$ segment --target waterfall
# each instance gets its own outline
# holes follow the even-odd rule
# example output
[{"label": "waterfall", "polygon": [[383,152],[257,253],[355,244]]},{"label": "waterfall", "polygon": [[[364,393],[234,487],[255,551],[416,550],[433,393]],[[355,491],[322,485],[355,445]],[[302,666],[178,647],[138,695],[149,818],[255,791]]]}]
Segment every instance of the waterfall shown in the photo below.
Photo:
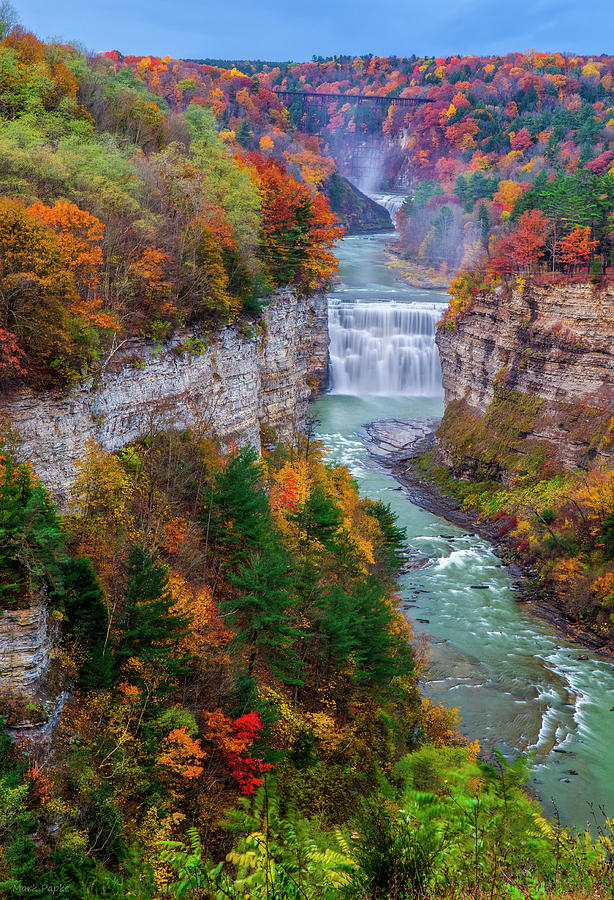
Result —
[{"label": "waterfall", "polygon": [[444,304],[394,301],[349,301],[330,298],[329,303],[329,319],[331,383],[331,392],[337,394],[364,395],[404,395],[439,396],[442,392],[439,358],[434,339],[436,322],[443,316]]},{"label": "waterfall", "polygon": [[375,200],[388,211],[393,224],[396,228],[396,214],[403,204],[406,198],[406,194],[389,194],[379,193],[375,195],[372,195]]},{"label": "waterfall", "polygon": [[402,193],[369,192],[368,195],[369,196],[388,211],[392,224],[396,229],[396,214],[403,204],[408,194]]}]

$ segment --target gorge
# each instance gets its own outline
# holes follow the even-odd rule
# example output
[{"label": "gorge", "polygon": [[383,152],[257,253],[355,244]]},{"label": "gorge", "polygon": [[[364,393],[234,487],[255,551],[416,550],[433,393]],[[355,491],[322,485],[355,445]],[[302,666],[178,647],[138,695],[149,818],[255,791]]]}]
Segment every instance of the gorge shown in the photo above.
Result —
[{"label": "gorge", "polygon": [[[553,802],[566,825],[585,826],[590,802],[614,805],[611,787],[614,771],[604,764],[614,724],[602,711],[601,697],[614,690],[614,669],[610,663],[561,638],[559,633],[522,608],[514,575],[508,573],[487,541],[420,509],[404,495],[391,475],[367,456],[363,427],[372,421],[390,418],[436,421],[442,412],[442,380],[434,330],[448,303],[444,294],[405,287],[385,265],[386,234],[346,237],[340,249],[341,283],[330,295],[301,300],[286,292],[266,307],[261,333],[249,336],[227,327],[201,355],[178,350],[182,336],[160,350],[132,345],[99,384],[56,398],[42,399],[24,391],[4,407],[21,449],[62,504],[89,439],[114,452],[146,433],[167,426],[204,428],[226,445],[233,441],[259,446],[261,427],[274,428],[282,438],[305,426],[309,397],[328,381],[330,391],[312,403],[318,432],[335,461],[348,466],[364,495],[390,504],[408,533],[410,557],[419,563],[402,577],[402,601],[418,639],[428,642],[431,659],[421,688],[438,703],[461,708],[462,730],[488,750],[498,747],[512,757],[519,752],[536,753],[532,785],[549,814]],[[449,332],[438,331],[447,399],[488,406],[501,359],[492,353],[495,336],[483,334],[483,326],[497,316],[496,306],[476,307],[461,323],[454,342],[468,341],[466,351],[451,353]],[[7,647],[0,676],[33,695],[49,661],[48,619],[38,606],[2,620],[0,638]],[[516,294],[513,302],[500,300],[510,327],[522,328],[528,300]],[[541,313],[551,325],[562,313],[556,293],[547,304],[542,294]],[[558,348],[549,362],[537,357],[552,377],[565,372]],[[510,366],[531,390],[531,369]],[[390,207],[398,203],[397,195],[387,195]],[[550,401],[560,400],[561,394],[553,389]],[[595,359],[596,349],[581,347]],[[496,346],[505,348],[499,331]],[[585,289],[573,288],[576,299]]]},{"label": "gorge", "polygon": [[[179,6],[159,45],[165,55],[134,56],[127,9],[96,24],[96,42],[124,48],[94,53],[26,31],[10,2],[0,2],[0,897],[163,900],[606,900],[614,882],[614,715],[614,507],[612,353],[614,230],[614,57],[535,52],[443,57],[344,55],[290,61],[173,57],[186,47]],[[285,9],[288,40],[311,25],[324,37],[321,16]],[[228,6],[233,35],[258,46],[242,15]],[[214,19],[206,9],[207,27],[192,52],[223,52],[210,41]],[[139,42],[158,17],[148,8],[139,25]],[[261,28],[275,32],[273,19],[254,7]]]},{"label": "gorge", "polygon": [[[440,417],[442,410],[440,379],[433,371],[425,391],[424,359],[435,348],[435,323],[445,309],[446,295],[407,288],[386,267],[382,252],[387,237],[347,237],[340,249],[342,286],[333,293],[329,307],[332,391],[314,403],[319,435],[335,460],[348,466],[364,495],[389,502],[407,531],[412,558],[420,563],[401,578],[403,604],[417,636],[428,641],[431,657],[422,690],[439,702],[460,707],[463,730],[491,751],[495,746],[512,757],[519,752],[535,753],[535,768],[530,782],[549,816],[557,809],[563,822],[583,828],[591,817],[590,803],[607,808],[614,805],[612,760],[608,750],[614,733],[614,715],[603,708],[614,689],[614,665],[566,638],[523,606],[516,576],[504,567],[491,544],[476,533],[467,532],[419,508],[406,497],[393,477],[367,456],[363,427],[372,420]],[[449,359],[445,332],[440,332],[447,393],[457,390],[480,390],[475,357],[468,353],[456,369]],[[391,342],[396,341],[413,361],[388,373],[384,383],[377,374]],[[466,326],[488,320],[477,310]],[[492,352],[483,357],[494,369],[499,365]]]}]

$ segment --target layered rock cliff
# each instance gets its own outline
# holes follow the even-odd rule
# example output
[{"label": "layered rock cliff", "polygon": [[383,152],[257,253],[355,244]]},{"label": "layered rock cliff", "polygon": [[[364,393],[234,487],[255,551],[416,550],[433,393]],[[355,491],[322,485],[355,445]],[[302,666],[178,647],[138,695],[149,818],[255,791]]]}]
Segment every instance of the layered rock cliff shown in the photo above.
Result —
[{"label": "layered rock cliff", "polygon": [[36,691],[37,686],[48,669],[53,640],[52,629],[45,604],[40,600],[28,608],[22,609],[3,610],[0,615],[0,696],[25,693],[29,696]]},{"label": "layered rock cliff", "polygon": [[[611,419],[614,414],[614,288],[598,289],[588,284],[565,284],[543,287],[521,282],[478,297],[470,309],[464,312],[450,328],[441,326],[436,336],[441,358],[446,407],[440,442],[448,463],[471,470],[488,453],[480,453],[478,431],[482,428],[485,441],[507,440],[517,452],[527,454],[538,444],[553,461],[566,468],[590,468],[611,457]],[[453,421],[463,417],[462,436]],[[483,429],[489,417],[492,427]]]},{"label": "layered rock cliff", "polygon": [[209,428],[223,445],[250,443],[260,448],[260,427],[267,424],[283,439],[304,427],[309,399],[325,382],[328,358],[327,301],[322,294],[305,299],[283,291],[266,307],[260,323],[250,329],[252,333],[242,333],[233,325],[208,338],[178,335],[161,347],[137,341],[122,347],[98,382],[85,384],[64,396],[26,391],[0,399],[0,413],[17,436],[20,456],[30,461],[44,484],[51,490],[61,507],[88,440],[94,440],[107,451],[115,451],[153,429],[199,426]]},{"label": "layered rock cliff", "polygon": [[[95,382],[83,385],[64,396],[26,391],[1,398],[0,415],[13,432],[21,458],[29,460],[60,506],[65,502],[79,460],[83,457],[87,441],[92,439],[108,451],[114,451],[154,429],[205,427],[224,445],[250,443],[259,448],[261,428],[266,425],[284,439],[305,426],[309,399],[325,383],[328,364],[327,300],[323,294],[306,299],[283,291],[265,308],[261,321],[246,333],[231,325],[209,338],[180,334],[161,348],[140,341],[123,346],[113,359],[113,366]],[[14,696],[38,704],[49,699],[45,683],[53,642],[53,627],[42,599],[29,608],[0,611],[0,697]]]}]

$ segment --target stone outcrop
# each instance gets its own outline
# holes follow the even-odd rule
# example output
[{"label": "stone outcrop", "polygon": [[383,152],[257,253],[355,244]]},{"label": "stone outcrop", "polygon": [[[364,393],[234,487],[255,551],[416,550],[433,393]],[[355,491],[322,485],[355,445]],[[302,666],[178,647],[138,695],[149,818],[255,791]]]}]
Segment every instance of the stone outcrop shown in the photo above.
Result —
[{"label": "stone outcrop", "polygon": [[349,181],[338,173],[334,173],[325,185],[326,192],[329,198],[332,210],[347,229],[349,234],[377,233],[393,230],[393,220],[387,209],[365,194]]},{"label": "stone outcrop", "polygon": [[[231,325],[209,338],[180,334],[160,348],[139,340],[122,346],[97,382],[82,385],[67,395],[39,394],[29,391],[5,396],[0,403],[1,415],[13,431],[21,458],[28,459],[61,508],[65,501],[78,464],[90,438],[108,451],[114,451],[155,429],[198,427],[209,429],[223,445],[251,443],[259,448],[262,425],[270,426],[282,439],[305,427],[309,398],[325,385],[328,366],[327,298],[322,295],[302,299],[290,292],[280,292],[266,308],[260,321],[244,332]],[[53,643],[53,626],[42,601],[26,609],[0,611],[0,697],[15,696],[37,701],[44,695],[44,683]],[[32,737],[48,734],[52,726],[25,724],[14,734]]]},{"label": "stone outcrop", "polygon": [[91,438],[108,451],[114,451],[156,428],[208,427],[223,445],[250,443],[260,448],[260,426],[269,425],[284,439],[305,425],[309,398],[325,383],[328,361],[327,300],[322,294],[302,299],[289,292],[280,292],[266,308],[260,321],[247,334],[230,325],[208,339],[178,334],[162,347],[136,341],[121,348],[98,381],[81,386],[64,396],[26,391],[0,399],[0,412],[16,434],[21,457],[29,461],[61,507],[75,473],[75,465],[83,456],[87,441]]},{"label": "stone outcrop", "polygon": [[453,328],[440,327],[436,338],[440,353],[446,406],[462,405],[469,416],[491,413],[498,391],[506,391],[508,397],[522,395],[539,400],[530,421],[525,416],[526,438],[544,445],[555,461],[567,468],[593,466],[611,457],[610,422],[614,412],[614,288],[595,288],[588,284],[557,284],[543,287],[528,283],[505,288],[499,286],[493,293],[478,297],[470,309],[460,315]]},{"label": "stone outcrop", "polygon": [[0,611],[0,696],[17,696],[33,698],[48,668],[52,644],[51,628],[45,604],[41,601],[25,609],[9,609]]}]

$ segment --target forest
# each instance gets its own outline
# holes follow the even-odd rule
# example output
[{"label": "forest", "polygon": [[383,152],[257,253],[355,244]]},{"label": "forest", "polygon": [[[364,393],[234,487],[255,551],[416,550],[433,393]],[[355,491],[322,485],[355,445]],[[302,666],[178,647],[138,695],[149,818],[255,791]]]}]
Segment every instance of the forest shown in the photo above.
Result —
[{"label": "forest", "polygon": [[[331,464],[311,428],[285,445],[269,434],[262,457],[250,446],[223,452],[208,432],[154,428],[113,455],[91,442],[79,466],[67,507],[60,511],[27,462],[19,462],[15,436],[4,422],[0,463],[0,610],[14,612],[44,596],[58,637],[46,683],[47,699],[36,705],[17,695],[3,698],[0,744],[0,892],[6,897],[159,898],[298,900],[413,898],[582,898],[611,896],[614,853],[612,823],[607,819],[591,838],[547,819],[525,790],[531,760],[486,754],[460,731],[460,713],[421,697],[418,682],[426,666],[399,605],[397,579],[406,549],[406,538],[388,505],[361,498],[347,468]],[[302,295],[327,287],[337,268],[333,250],[343,233],[325,195],[334,170],[334,134],[338,128],[393,137],[407,126],[395,109],[378,122],[368,108],[342,103],[318,134],[296,105],[283,106],[274,86],[401,94],[419,87],[434,99],[412,122],[405,165],[419,183],[399,214],[401,245],[452,272],[469,255],[476,268],[457,275],[449,327],[471,291],[520,273],[574,277],[590,266],[596,282],[605,283],[611,251],[612,59],[529,58],[433,60],[366,58],[233,66],[107,53],[90,58],[70,44],[48,43],[6,21],[0,46],[0,387],[5,397],[20,389],[66,393],[83,379],[100,377],[121,345],[134,337],[160,345],[173,334],[207,336],[229,323],[250,330],[273,292],[288,287]],[[24,721],[53,729],[49,746],[10,739]]]},{"label": "forest", "polygon": [[[458,729],[458,714],[420,697],[417,682],[423,662],[410,648],[408,624],[396,605],[395,582],[405,541],[388,507],[360,498],[347,470],[327,464],[317,443],[306,438],[290,449],[278,445],[260,460],[250,447],[221,457],[209,438],[194,433],[152,432],[114,457],[92,444],[78,472],[68,512],[62,518],[30,469],[5,453],[2,465],[2,606],[10,610],[45,590],[64,639],[53,657],[48,689],[66,696],[50,755],[2,740],[0,883],[9,897],[49,883],[71,897],[332,898],[496,895],[587,896],[607,887],[611,873],[611,835],[577,837],[548,820],[522,790],[528,776],[526,760],[483,759]],[[25,709],[17,697],[5,701],[6,725],[45,717],[45,708]]]},{"label": "forest", "polygon": [[[307,181],[326,190],[330,157],[341,159],[353,141],[378,140],[383,148],[380,187],[406,185],[408,195],[397,214],[398,242],[391,255],[391,265],[411,282],[450,283],[450,303],[441,326],[453,331],[456,321],[480,298],[500,287],[530,292],[532,285],[591,284],[596,303],[613,282],[614,246],[614,57],[530,52],[497,57],[395,58],[373,56],[318,58],[306,63],[249,63],[244,74],[234,66],[107,54],[115,70],[126,67],[176,109],[190,102],[212,104],[230,144],[258,147],[264,155],[282,160]],[[478,425],[457,406],[447,412],[441,435],[459,459],[469,446],[480,451],[481,469],[474,485],[455,484],[440,467],[437,480],[487,520],[494,520],[540,577],[534,590],[561,596],[566,615],[610,644],[614,630],[614,569],[608,539],[613,502],[611,474],[596,469],[569,475],[549,465],[547,448],[525,447],[516,432],[514,413],[504,398],[492,408],[487,422]],[[293,98],[285,110],[274,88],[344,94],[344,98],[321,106]],[[609,448],[611,428],[607,407],[585,410],[592,422],[591,447]],[[395,97],[422,97],[431,101],[413,108],[351,103],[353,92]],[[581,346],[580,336],[569,333],[567,344]],[[489,436],[493,427],[502,438],[493,446]],[[424,473],[433,470],[433,460],[425,459]],[[500,474],[492,481],[493,466]]]},{"label": "forest", "polygon": [[[382,187],[407,184],[411,198],[399,213],[400,248],[407,260],[448,273],[474,266],[490,243],[510,231],[510,216],[538,208],[548,217],[550,250],[529,260],[521,255],[509,264],[516,272],[542,260],[552,272],[575,272],[599,257],[603,266],[610,265],[612,249],[611,171],[614,167],[614,58],[606,56],[584,57],[558,53],[516,53],[501,57],[396,58],[371,56],[316,59],[310,63],[250,63],[239,69],[228,64],[126,56],[113,52],[106,54],[116,70],[127,68],[176,109],[193,102],[210,104],[223,124],[225,140],[256,148],[301,169],[305,180],[326,186],[332,158],[340,158],[356,142],[376,139],[383,143]],[[556,200],[551,196],[547,204],[516,203],[538,178],[551,180],[554,175],[582,180],[585,209],[555,210]],[[275,88],[345,95],[338,102],[328,101],[324,106],[291,99],[286,110],[274,92]],[[372,94],[382,97],[421,97],[430,102],[414,107],[352,103],[352,94]],[[604,205],[597,177],[604,178],[610,199]],[[553,190],[565,193],[566,185],[559,181]]]},{"label": "forest", "polygon": [[289,172],[284,163],[253,151],[236,153],[225,144],[212,108],[192,103],[183,113],[173,111],[126,68],[117,73],[96,59],[88,60],[71,46],[47,45],[16,26],[0,45],[0,286],[0,378],[6,387],[24,382],[36,388],[69,386],[88,373],[99,374],[121,344],[134,335],[160,342],[179,329],[200,330],[204,340],[209,331],[238,318],[253,320],[272,291],[288,286],[307,293],[326,283],[337,266],[331,249],[342,233],[324,197]]}]

